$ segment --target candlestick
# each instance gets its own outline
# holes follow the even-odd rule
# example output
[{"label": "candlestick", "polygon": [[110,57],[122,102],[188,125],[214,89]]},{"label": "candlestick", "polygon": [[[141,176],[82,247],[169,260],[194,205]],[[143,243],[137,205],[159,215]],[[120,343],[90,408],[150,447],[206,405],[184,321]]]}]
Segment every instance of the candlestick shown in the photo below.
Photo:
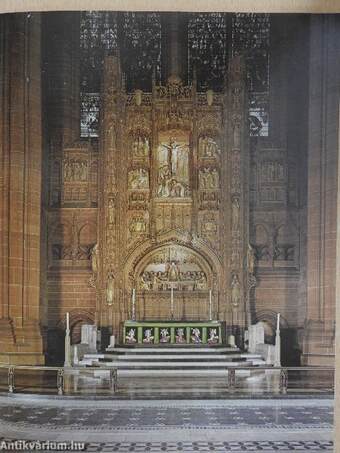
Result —
[{"label": "candlestick", "polygon": [[135,320],[135,305],[136,291],[134,287],[132,290],[132,320]]},{"label": "candlestick", "polygon": [[65,358],[64,367],[69,367],[72,365],[71,362],[71,346],[70,329],[69,316],[69,312],[67,312],[66,315],[66,323],[65,342]]},{"label": "candlestick", "polygon": [[171,301],[170,299],[171,305],[171,317],[173,320],[174,314],[174,299],[173,286],[171,286]]},{"label": "candlestick", "polygon": [[281,366],[281,347],[280,328],[280,313],[278,313],[277,318],[277,326],[275,340],[275,353],[274,366],[279,367]]}]

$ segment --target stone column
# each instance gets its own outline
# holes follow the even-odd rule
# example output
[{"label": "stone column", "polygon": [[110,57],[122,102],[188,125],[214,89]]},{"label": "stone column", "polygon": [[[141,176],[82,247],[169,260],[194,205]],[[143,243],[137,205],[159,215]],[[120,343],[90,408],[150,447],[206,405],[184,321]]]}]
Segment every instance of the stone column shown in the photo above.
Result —
[{"label": "stone column", "polygon": [[[336,324],[337,328],[336,330],[335,353],[335,401],[334,424],[334,451],[340,451],[340,171],[339,166],[340,162],[338,160],[338,164],[337,168],[338,172],[337,197],[337,221],[336,234],[337,238],[336,253],[336,302],[337,300],[336,309]],[[340,133],[338,135],[338,144],[337,149],[339,156],[340,148]],[[338,121],[338,127],[340,132],[340,109],[339,108]]]},{"label": "stone column", "polygon": [[334,363],[335,308],[336,254],[337,173],[338,153],[338,127],[340,55],[340,18],[336,16],[320,16],[316,15],[311,18],[309,71],[310,75],[309,92],[308,194],[307,217],[307,304],[306,323],[303,360],[305,364],[318,365]]},{"label": "stone column", "polygon": [[0,233],[0,262],[1,266],[0,279],[1,298],[0,303],[0,361],[10,363],[19,363],[40,364],[44,362],[42,339],[39,325],[40,307],[40,228],[42,131],[41,122],[41,35],[40,14],[17,14],[1,17],[1,86],[0,99],[3,119],[0,131],[1,176],[0,185],[0,210],[1,214]]}]

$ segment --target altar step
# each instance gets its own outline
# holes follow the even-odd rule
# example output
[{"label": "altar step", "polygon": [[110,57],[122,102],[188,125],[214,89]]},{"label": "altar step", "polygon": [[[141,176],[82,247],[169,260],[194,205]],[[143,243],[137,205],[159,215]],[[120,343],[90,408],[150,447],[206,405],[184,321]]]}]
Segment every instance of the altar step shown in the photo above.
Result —
[{"label": "altar step", "polygon": [[115,353],[144,354],[153,353],[162,354],[179,353],[183,354],[184,353],[193,354],[204,353],[219,354],[221,353],[236,354],[241,351],[237,348],[226,347],[220,346],[212,346],[208,347],[204,346],[196,345],[192,347],[187,346],[170,346],[172,345],[155,347],[149,346],[141,346],[137,345],[135,346],[126,346],[116,347],[110,352]]},{"label": "altar step", "polygon": [[184,348],[180,347],[139,347],[118,347],[114,349],[114,352],[85,354],[79,364],[81,366],[98,369],[98,373],[101,368],[117,368],[118,376],[182,376],[195,374],[196,376],[225,375],[227,367],[236,367],[240,366],[253,367],[258,367],[266,364],[260,354],[241,353],[238,349],[218,346],[205,347],[188,346]]}]

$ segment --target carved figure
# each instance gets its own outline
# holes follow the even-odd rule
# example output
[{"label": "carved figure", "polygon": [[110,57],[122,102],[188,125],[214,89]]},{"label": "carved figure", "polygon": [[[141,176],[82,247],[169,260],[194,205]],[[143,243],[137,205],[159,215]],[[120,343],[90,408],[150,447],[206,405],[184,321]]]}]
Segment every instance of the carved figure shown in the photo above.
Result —
[{"label": "carved figure", "polygon": [[135,337],[136,333],[135,329],[131,328],[128,332],[126,336],[125,335],[126,343],[136,343],[136,341],[137,341]]},{"label": "carved figure", "polygon": [[175,336],[176,342],[177,343],[186,343],[186,341],[184,333],[184,329],[182,328],[178,328],[176,332],[176,338]]},{"label": "carved figure", "polygon": [[164,328],[160,331],[161,336],[160,341],[162,343],[168,343],[170,339],[170,337],[168,329]]},{"label": "carved figure", "polygon": [[149,152],[149,142],[148,138],[139,136],[133,141],[132,145],[133,157],[138,158],[140,158],[147,157]]},{"label": "carved figure", "polygon": [[218,342],[219,338],[219,336],[217,334],[217,330],[214,328],[210,328],[209,333],[208,343],[210,344],[214,344]]},{"label": "carved figure", "polygon": [[151,329],[146,329],[144,333],[143,343],[152,343],[154,339],[154,336],[152,336],[152,332]]},{"label": "carved figure", "polygon": [[202,342],[201,338],[200,337],[201,334],[199,329],[197,328],[193,328],[192,331],[191,340],[192,342],[197,344]]},{"label": "carved figure", "polygon": [[106,294],[106,300],[108,305],[112,305],[113,304],[114,290],[114,277],[112,272],[113,271],[109,272],[107,279]]},{"label": "carved figure", "polygon": [[96,243],[93,247],[91,253],[91,266],[93,274],[96,275],[98,271],[99,263],[99,255],[98,244]]},{"label": "carved figure", "polygon": [[146,229],[146,223],[143,218],[137,217],[139,218],[134,218],[131,222],[129,229],[131,233],[145,233]]},{"label": "carved figure", "polygon": [[239,199],[236,197],[235,197],[232,202],[232,229],[235,231],[239,230],[240,222],[240,210]]},{"label": "carved figure", "polygon": [[206,157],[218,157],[220,151],[217,144],[212,138],[208,137],[204,140],[206,140],[206,143],[204,155]]},{"label": "carved figure", "polygon": [[253,248],[250,244],[248,244],[247,257],[247,264],[248,272],[250,275],[254,275],[255,269],[255,260],[256,260],[255,256],[255,252]]},{"label": "carved figure", "polygon": [[234,125],[233,134],[233,144],[234,148],[240,148],[240,125],[237,121]]},{"label": "carved figure", "polygon": [[238,274],[234,274],[232,278],[231,287],[231,304],[235,307],[237,307],[239,305],[241,296],[241,291],[239,279],[237,275]]},{"label": "carved figure", "polygon": [[177,173],[178,157],[178,153],[180,149],[185,148],[186,148],[186,145],[181,145],[176,142],[176,138],[174,137],[170,137],[169,145],[164,143],[161,145],[167,149],[168,149],[168,158],[167,156],[168,166],[170,170],[172,176],[173,175]]},{"label": "carved figure", "polygon": [[166,273],[167,271],[168,280],[172,282],[177,281],[180,279],[180,271],[179,266],[174,262],[170,262],[172,263],[168,263],[167,266]]},{"label": "carved figure", "polygon": [[140,281],[140,288],[143,290],[150,290],[150,286],[151,287],[150,281],[148,281],[146,276],[144,272],[141,276]]},{"label": "carved figure", "polygon": [[148,174],[147,170],[140,168],[136,169],[129,172],[128,180],[128,184],[129,188],[135,190],[148,188]]},{"label": "carved figure", "polygon": [[108,218],[109,224],[113,224],[114,222],[114,199],[112,198],[110,198],[108,202]]}]

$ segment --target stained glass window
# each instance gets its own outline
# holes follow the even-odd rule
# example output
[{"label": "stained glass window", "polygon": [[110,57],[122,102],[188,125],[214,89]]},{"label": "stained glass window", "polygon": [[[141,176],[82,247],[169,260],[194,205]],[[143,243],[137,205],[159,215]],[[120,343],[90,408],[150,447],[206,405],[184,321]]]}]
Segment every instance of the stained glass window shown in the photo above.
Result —
[{"label": "stained glass window", "polygon": [[189,20],[188,27],[188,52],[189,80],[192,80],[194,67],[196,69],[198,85],[199,90],[213,89],[219,92],[223,87],[224,75],[226,71],[227,61],[227,34],[225,15],[221,13],[201,13],[197,14],[192,14]]},{"label": "stained glass window", "polygon": [[81,12],[80,35],[81,68],[80,66],[81,76],[81,137],[94,137],[98,136],[99,113],[99,96],[103,65],[105,54],[110,52],[117,48],[117,16],[115,13],[103,12]]},{"label": "stained glass window", "polygon": [[135,89],[151,92],[152,72],[155,71],[156,80],[160,82],[161,74],[161,22],[159,13],[147,13],[131,12],[122,14],[120,24],[121,28],[120,37],[121,35],[120,44],[123,70],[126,76],[126,85],[127,91],[132,91]]},{"label": "stained glass window", "polygon": [[250,105],[249,109],[250,119],[250,134],[254,136],[268,136],[269,106],[269,48],[270,22],[268,14],[253,14],[237,13],[233,15],[232,28],[232,56],[241,54],[245,56],[247,65],[247,75]]}]

